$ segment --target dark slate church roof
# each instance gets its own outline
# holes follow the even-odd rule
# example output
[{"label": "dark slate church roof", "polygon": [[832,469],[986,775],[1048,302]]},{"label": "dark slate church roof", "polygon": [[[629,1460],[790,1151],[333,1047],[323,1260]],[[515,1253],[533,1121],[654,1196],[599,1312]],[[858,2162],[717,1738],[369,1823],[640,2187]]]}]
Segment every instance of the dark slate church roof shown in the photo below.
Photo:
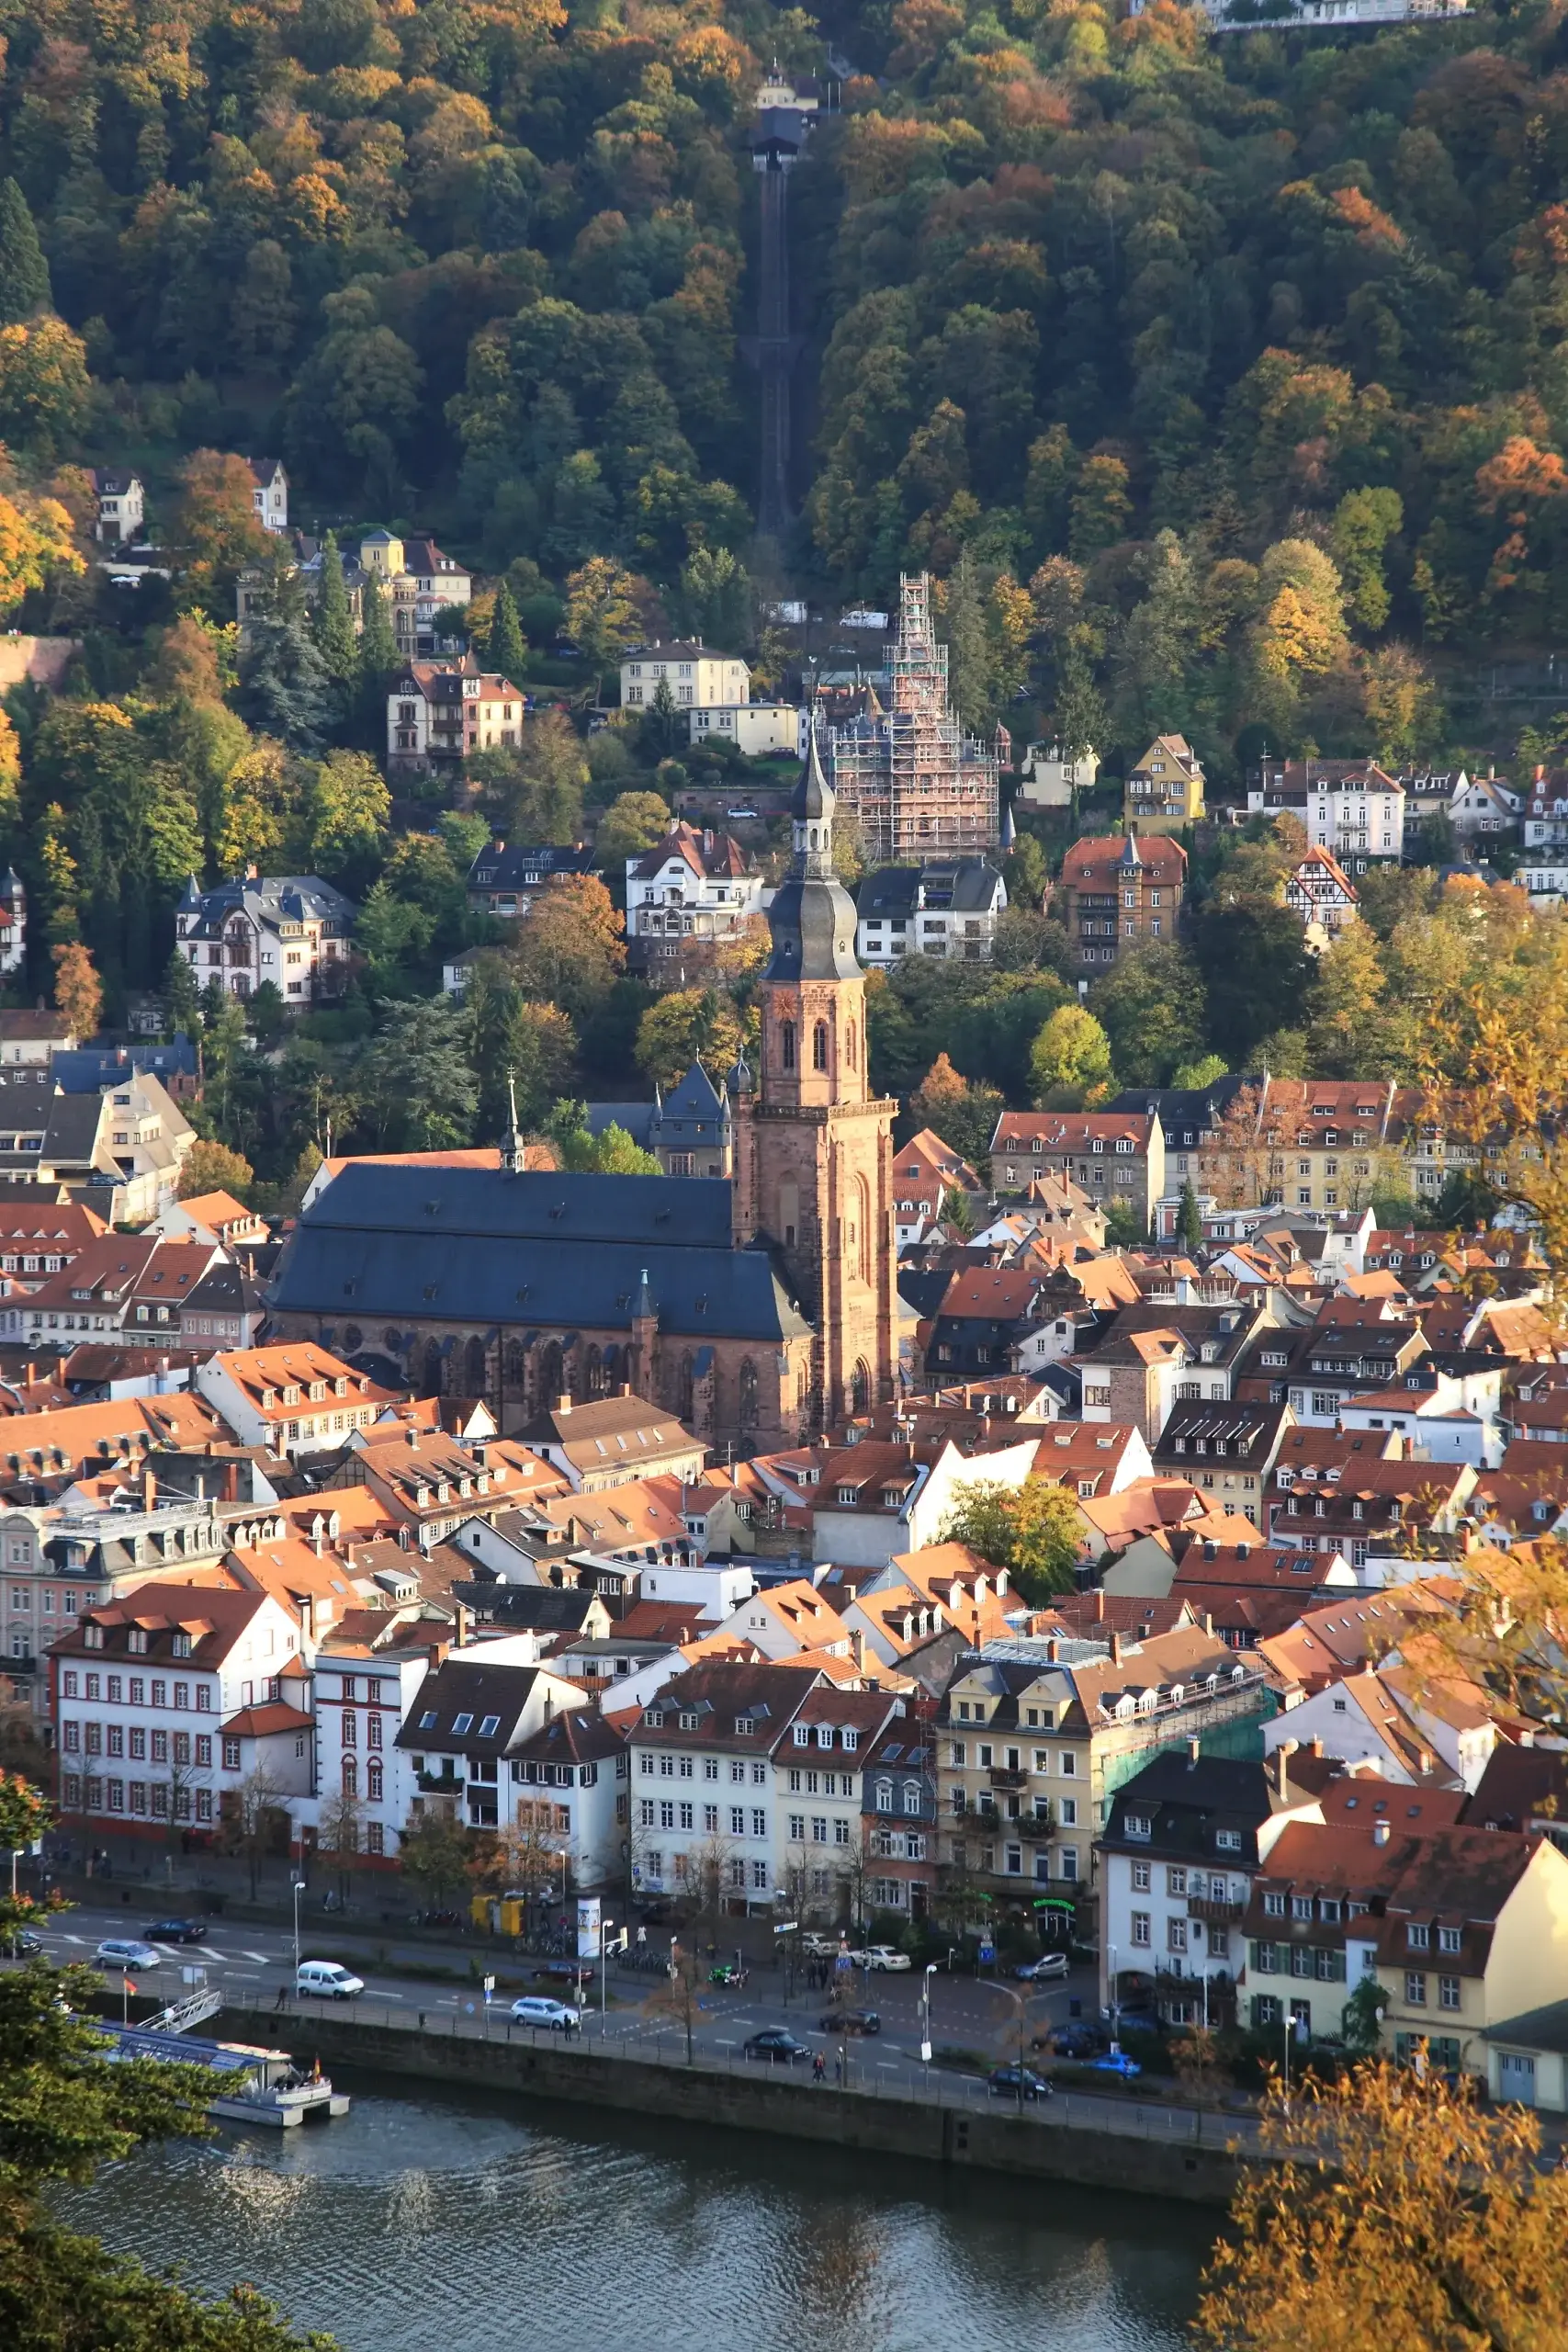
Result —
[{"label": "dark slate church roof", "polygon": [[368,1320],[465,1322],[512,1329],[630,1329],[633,1304],[645,1269],[662,1332],[694,1338],[773,1340],[807,1330],[764,1250],[731,1247],[729,1190],[708,1180],[418,1167],[352,1162],[300,1218],[271,1290],[273,1311]]}]

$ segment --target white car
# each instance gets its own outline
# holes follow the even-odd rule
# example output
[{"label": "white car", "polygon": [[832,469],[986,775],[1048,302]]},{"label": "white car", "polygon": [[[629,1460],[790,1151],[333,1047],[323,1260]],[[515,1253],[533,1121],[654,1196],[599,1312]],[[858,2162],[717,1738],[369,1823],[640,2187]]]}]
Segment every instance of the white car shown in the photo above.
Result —
[{"label": "white car", "polygon": [[345,1999],[354,1997],[366,1991],[365,1981],[340,1964],[326,1961],[308,1961],[301,1962],[297,1973],[296,1988],[297,1995],[325,1998]]},{"label": "white car", "polygon": [[95,1956],[99,1966],[118,1968],[125,1972],[148,1970],[159,1965],[161,1955],[153,1947],[141,1940],[110,1939],[101,1942]]},{"label": "white car", "polygon": [[869,1947],[863,1956],[863,1965],[872,1972],[907,1972],[912,1967],[909,1956],[884,1944]]},{"label": "white car", "polygon": [[543,2027],[567,2033],[581,2029],[581,2014],[577,2008],[550,1997],[523,1996],[513,2001],[511,2017],[518,2023],[536,2027]]}]

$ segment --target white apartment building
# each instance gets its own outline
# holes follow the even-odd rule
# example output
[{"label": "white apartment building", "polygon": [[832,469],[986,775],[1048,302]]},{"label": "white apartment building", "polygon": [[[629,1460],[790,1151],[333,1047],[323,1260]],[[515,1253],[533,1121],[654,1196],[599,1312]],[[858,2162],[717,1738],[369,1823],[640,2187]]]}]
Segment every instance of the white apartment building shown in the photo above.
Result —
[{"label": "white apartment building", "polygon": [[914,955],[976,963],[991,961],[998,920],[1009,902],[1000,870],[978,856],[936,859],[919,867],[888,866],[869,875],[860,886],[857,909],[857,956],[863,967],[888,968]]},{"label": "white apartment building", "polygon": [[1031,743],[1024,758],[1018,798],[1030,807],[1068,808],[1075,793],[1093,789],[1100,767],[1097,754],[1089,747],[1077,754],[1068,754],[1059,743]]},{"label": "white apartment building", "polygon": [[99,541],[112,546],[134,540],[140,536],[145,517],[144,487],[141,477],[132,469],[94,469],[92,479],[98,503],[98,514],[94,535]]},{"label": "white apartment building", "polygon": [[797,1667],[726,1663],[691,1668],[649,1699],[629,1736],[633,1887],[645,1894],[683,1894],[687,1888],[716,1881],[726,1908],[743,1916],[750,1907],[771,1908],[780,1864],[774,1756],[818,1679]]},{"label": "white apartment building", "polygon": [[689,965],[694,970],[710,962],[716,951],[746,936],[748,924],[762,911],[767,896],[761,875],[735,837],[675,820],[659,843],[626,860],[626,928],[631,966],[659,980],[681,979]]},{"label": "white apartment building", "polygon": [[641,710],[654,704],[660,684],[667,684],[677,708],[736,708],[750,702],[750,671],[744,660],[714,651],[698,639],[657,643],[637,650],[621,663],[621,701],[624,707]]},{"label": "white apartment building", "polygon": [[[123,1598],[94,1606],[51,1648],[51,1709],[61,1762],[62,1815],[119,1828],[211,1832],[218,1819],[230,1719],[257,1706],[286,1704],[284,1682],[298,1690],[302,1636],[285,1609],[267,1594],[153,1580]],[[308,1787],[308,1757],[301,1731],[296,1762]]]},{"label": "white apartment building", "polygon": [[689,717],[689,737],[694,745],[712,741],[730,744],[750,758],[775,754],[804,758],[807,746],[807,722],[805,708],[780,702],[743,702],[739,704],[694,707]]},{"label": "white apartment building", "polygon": [[198,988],[216,980],[224,991],[245,1001],[265,982],[272,982],[291,1010],[303,1011],[313,1001],[337,996],[349,979],[350,937],[358,909],[342,891],[315,876],[262,877],[252,865],[242,877],[205,892],[192,875],[175,913],[177,952],[187,957]]},{"label": "white apartment building", "polygon": [[389,1619],[384,1634],[357,1639],[366,1612],[356,1611],[351,1630],[329,1637],[317,1655],[312,1687],[313,1737],[312,1825],[320,1835],[323,1821],[330,1832],[354,1818],[360,1850],[372,1857],[396,1856],[403,1828],[416,1813],[420,1786],[414,1757],[395,1743],[439,1654],[417,1625]]},{"label": "white apartment building", "polygon": [[1329,851],[1348,875],[1359,876],[1372,864],[1400,861],[1404,850],[1405,794],[1402,783],[1372,761],[1266,760],[1248,787],[1248,813],[1292,813],[1304,824],[1310,846]]},{"label": "white apartment building", "polygon": [[265,529],[271,533],[284,533],[288,527],[288,480],[281,462],[275,458],[246,459],[254,482],[253,497],[255,514]]}]

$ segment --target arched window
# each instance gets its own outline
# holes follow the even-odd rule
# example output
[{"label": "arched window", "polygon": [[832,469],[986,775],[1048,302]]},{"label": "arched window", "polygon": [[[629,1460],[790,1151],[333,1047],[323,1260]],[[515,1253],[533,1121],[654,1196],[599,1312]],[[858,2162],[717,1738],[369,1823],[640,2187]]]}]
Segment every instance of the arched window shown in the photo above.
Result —
[{"label": "arched window", "polygon": [[785,1070],[792,1070],[795,1068],[796,1053],[796,1038],[795,1026],[793,1021],[785,1020],[780,1027],[782,1068]]},{"label": "arched window", "polygon": [[872,1215],[869,1188],[865,1177],[855,1178],[853,1196],[855,1214],[851,1231],[852,1262],[860,1279],[869,1284],[873,1277],[872,1245]]},{"label": "arched window", "polygon": [[741,1362],[739,1378],[739,1423],[743,1433],[755,1430],[758,1416],[758,1376],[755,1363],[750,1357]]},{"label": "arched window", "polygon": [[342,1783],[344,1795],[351,1799],[358,1795],[358,1768],[357,1759],[352,1757],[344,1756],[342,1761]]},{"label": "arched window", "polygon": [[591,1345],[587,1351],[585,1365],[585,1389],[589,1398],[595,1398],[606,1394],[604,1378],[602,1351],[597,1345]]},{"label": "arched window", "polygon": [[603,1393],[608,1395],[615,1393],[622,1378],[622,1351],[613,1343],[604,1349],[602,1361],[604,1386]]},{"label": "arched window", "polygon": [[855,1363],[851,1381],[850,1407],[852,1414],[859,1417],[869,1409],[871,1386],[869,1369],[863,1358]]},{"label": "arched window", "polygon": [[476,1336],[468,1342],[465,1353],[465,1394],[476,1397],[482,1397],[487,1388],[487,1354],[483,1341]]},{"label": "arched window", "polygon": [[442,1352],[438,1342],[431,1339],[424,1348],[423,1373],[420,1393],[426,1396],[439,1396],[442,1391]]},{"label": "arched window", "polygon": [[384,1329],[382,1336],[383,1346],[389,1352],[396,1353],[400,1351],[402,1345],[401,1334],[392,1327],[389,1327]]},{"label": "arched window", "polygon": [[563,1391],[564,1373],[562,1350],[558,1340],[551,1340],[543,1349],[539,1357],[539,1380],[538,1397],[541,1408],[547,1409],[554,1406]]},{"label": "arched window", "polygon": [[852,1070],[855,1068],[856,1038],[855,1025],[852,1021],[847,1024],[844,1038],[844,1051],[846,1067]]},{"label": "arched window", "polygon": [[818,1020],[815,1024],[813,1031],[812,1059],[814,1070],[826,1071],[829,1066],[829,1029],[827,1022]]},{"label": "arched window", "polygon": [[384,1791],[384,1768],[379,1762],[372,1760],[367,1764],[367,1797],[370,1802],[378,1803],[382,1801]]},{"label": "arched window", "polygon": [[682,1357],[680,1367],[678,1387],[678,1414],[682,1420],[689,1423],[693,1415],[694,1399],[694,1357],[689,1350]]},{"label": "arched window", "polygon": [[351,1323],[345,1327],[343,1335],[343,1343],[345,1352],[352,1353],[359,1349],[363,1344],[364,1335],[360,1327]]},{"label": "arched window", "polygon": [[520,1392],[524,1387],[525,1376],[525,1357],[522,1342],[513,1339],[506,1344],[504,1358],[504,1381],[507,1388]]}]

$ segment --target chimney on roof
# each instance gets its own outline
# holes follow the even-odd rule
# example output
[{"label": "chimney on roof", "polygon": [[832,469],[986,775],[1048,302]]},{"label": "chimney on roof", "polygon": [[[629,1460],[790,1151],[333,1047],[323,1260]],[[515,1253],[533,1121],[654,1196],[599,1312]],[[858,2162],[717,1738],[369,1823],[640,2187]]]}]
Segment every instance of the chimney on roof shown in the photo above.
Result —
[{"label": "chimney on roof", "polygon": [[1045,1647],[1047,1660],[1052,1663],[1057,1663],[1059,1659],[1059,1641],[1055,1636],[1047,1637]]},{"label": "chimney on roof", "polygon": [[1201,1743],[1200,1737],[1194,1736],[1188,1740],[1188,1767],[1190,1770],[1195,1769],[1200,1760]]},{"label": "chimney on roof", "polygon": [[866,1645],[864,1634],[858,1629],[852,1632],[851,1641],[852,1657],[857,1673],[864,1673],[866,1666]]},{"label": "chimney on roof", "polygon": [[1373,1838],[1375,1846],[1382,1847],[1388,1845],[1390,1835],[1390,1824],[1385,1820],[1379,1820],[1373,1824]]},{"label": "chimney on roof", "polygon": [[1297,1749],[1298,1744],[1293,1738],[1280,1742],[1275,1752],[1276,1785],[1279,1795],[1283,1799],[1289,1792],[1289,1759]]},{"label": "chimney on roof", "polygon": [[143,1471],[142,1486],[143,1493],[143,1508],[150,1512],[155,1509],[157,1493],[156,1473],[148,1465]]},{"label": "chimney on roof", "polygon": [[36,1369],[34,1363],[30,1359],[27,1363],[25,1374],[25,1385],[29,1390],[35,1385]]},{"label": "chimney on roof", "polygon": [[1214,1632],[1214,1623],[1212,1612],[1205,1611],[1202,1622],[1205,1634],[1213,1638]]},{"label": "chimney on roof", "polygon": [[1122,1662],[1122,1640],[1120,1631],[1112,1629],[1110,1645],[1111,1663],[1119,1667]]},{"label": "chimney on roof", "polygon": [[466,1604],[458,1600],[456,1604],[455,1632],[454,1635],[456,1646],[461,1647],[467,1645],[470,1624],[470,1613]]},{"label": "chimney on roof", "polygon": [[1097,1622],[1103,1622],[1105,1615],[1105,1595],[1103,1587],[1096,1589],[1094,1597],[1095,1600],[1095,1617]]},{"label": "chimney on roof", "polygon": [[572,1408],[572,1400],[570,1395],[562,1394],[556,1398],[555,1410],[558,1416],[564,1417],[569,1416]]},{"label": "chimney on roof", "polygon": [[1307,1744],[1307,1752],[1312,1757],[1321,1758],[1324,1754],[1324,1743],[1321,1736],[1314,1736]]},{"label": "chimney on roof", "polygon": [[407,1430],[407,1443],[410,1450],[418,1451],[420,1444],[420,1431],[417,1423],[411,1423]]}]

